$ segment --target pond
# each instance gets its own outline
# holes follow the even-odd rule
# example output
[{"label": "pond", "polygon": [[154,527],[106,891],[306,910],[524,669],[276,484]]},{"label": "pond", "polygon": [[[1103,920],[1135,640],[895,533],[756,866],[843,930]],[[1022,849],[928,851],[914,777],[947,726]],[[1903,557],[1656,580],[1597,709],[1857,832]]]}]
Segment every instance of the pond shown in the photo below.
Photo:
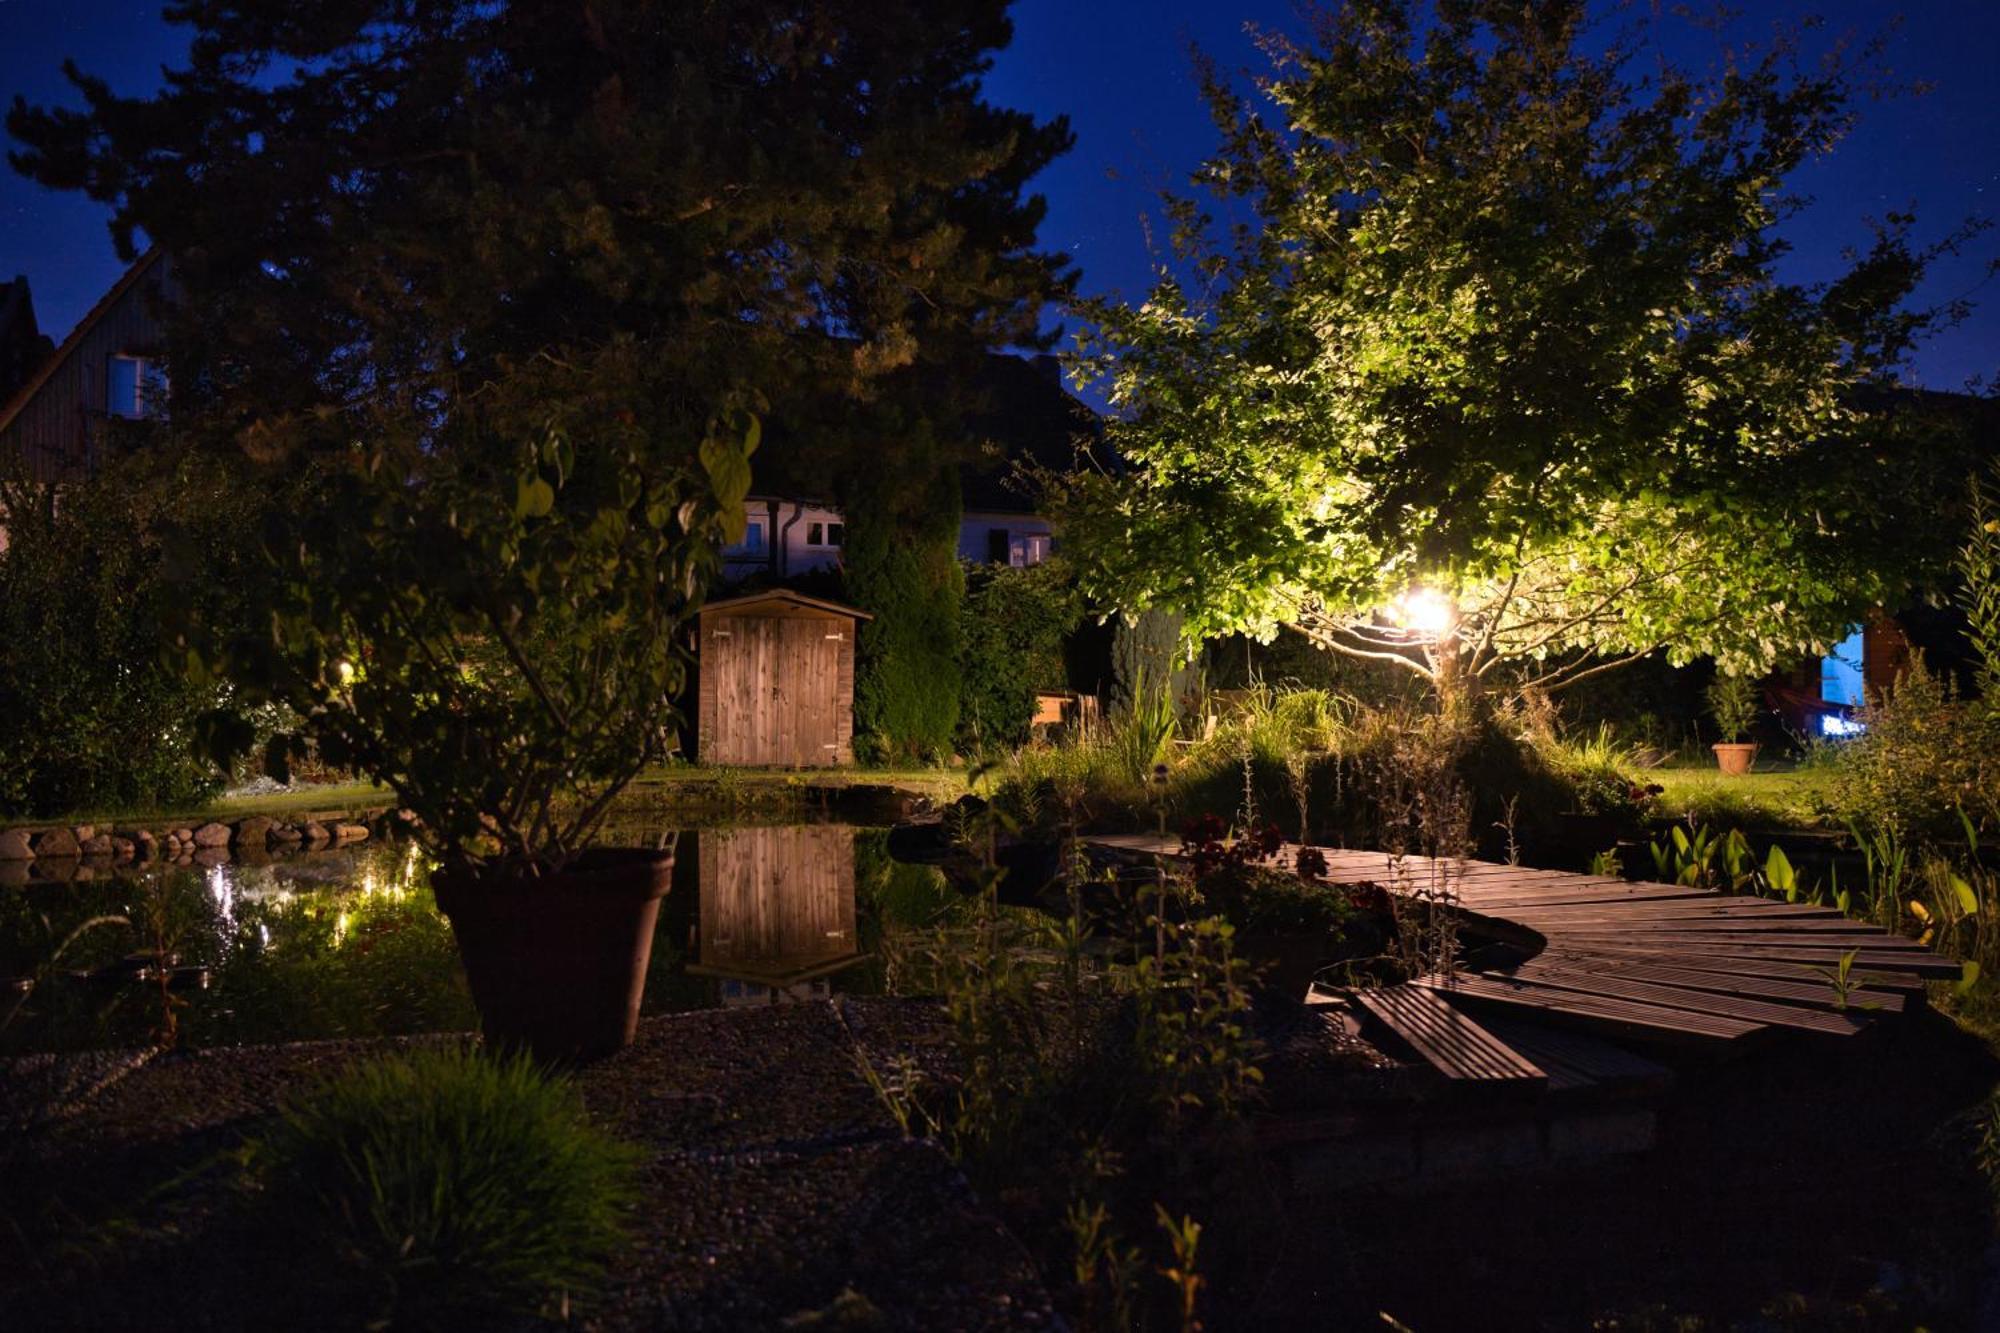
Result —
[{"label": "pond", "polygon": [[[381,842],[250,865],[154,867],[84,882],[0,888],[0,1055],[146,1044],[168,1029],[186,1047],[475,1029],[478,1025],[450,927],[434,906],[424,853],[409,843]],[[662,903],[645,990],[645,1013],[780,1002],[882,988],[882,932],[929,924],[952,912],[959,899],[936,870],[892,861],[883,829],[832,822],[676,830],[619,829],[607,842],[651,846],[671,836],[676,850],[673,888]]]}]

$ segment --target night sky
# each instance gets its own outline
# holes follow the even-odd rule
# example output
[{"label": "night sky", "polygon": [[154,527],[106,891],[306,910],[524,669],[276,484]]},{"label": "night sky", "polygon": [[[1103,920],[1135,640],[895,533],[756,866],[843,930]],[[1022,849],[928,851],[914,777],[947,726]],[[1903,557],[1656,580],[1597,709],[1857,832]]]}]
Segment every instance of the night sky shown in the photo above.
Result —
[{"label": "night sky", "polygon": [[[1078,145],[1036,182],[1051,203],[1042,243],[1069,252],[1082,267],[1086,291],[1141,295],[1151,267],[1142,222],[1162,186],[1177,186],[1212,144],[1212,128],[1197,98],[1186,52],[1190,39],[1231,69],[1262,70],[1262,59],[1243,30],[1246,22],[1297,32],[1293,4],[1175,0],[1016,0],[1016,37],[987,82],[991,99],[1045,116],[1070,115]],[[1935,237],[1970,215],[2000,215],[2000,6],[1996,0],[1912,0],[1887,55],[1897,77],[1933,84],[1928,94],[1864,105],[1862,126],[1828,159],[1809,168],[1793,183],[1816,201],[1785,233],[1797,248],[1787,276],[1807,281],[1836,272],[1844,247],[1866,245],[1865,217],[1915,206],[1924,238]],[[70,99],[58,67],[67,55],[128,93],[150,90],[184,48],[180,32],[160,22],[156,5],[133,0],[0,0],[0,95],[40,102]],[[79,196],[53,194],[0,169],[0,278],[28,274],[43,329],[59,339],[119,274],[100,208]],[[2000,280],[1978,285],[2000,247],[2000,229],[1980,237],[1967,257],[1939,264],[1921,297],[1931,301],[1970,293],[1980,305],[1969,321],[1932,339],[1917,355],[1916,378],[1934,388],[1960,388],[1972,377],[2000,373]],[[1755,40],[1776,16],[1824,14],[1827,34],[1875,31],[1890,7],[1862,0],[1833,0],[1811,5],[1751,0],[1726,39]],[[1716,59],[1718,37],[1687,29],[1669,50],[1681,62],[1704,67]]]}]

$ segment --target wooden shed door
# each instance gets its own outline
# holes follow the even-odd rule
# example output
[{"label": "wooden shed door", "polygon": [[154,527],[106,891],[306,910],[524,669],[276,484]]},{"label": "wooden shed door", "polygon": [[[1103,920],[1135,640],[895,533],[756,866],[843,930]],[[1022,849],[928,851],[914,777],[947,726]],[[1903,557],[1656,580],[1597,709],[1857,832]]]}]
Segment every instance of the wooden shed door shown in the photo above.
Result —
[{"label": "wooden shed door", "polygon": [[716,627],[730,639],[729,670],[717,689],[719,759],[748,765],[813,766],[832,764],[837,757],[839,648],[849,626],[841,620],[798,617],[729,617]]}]

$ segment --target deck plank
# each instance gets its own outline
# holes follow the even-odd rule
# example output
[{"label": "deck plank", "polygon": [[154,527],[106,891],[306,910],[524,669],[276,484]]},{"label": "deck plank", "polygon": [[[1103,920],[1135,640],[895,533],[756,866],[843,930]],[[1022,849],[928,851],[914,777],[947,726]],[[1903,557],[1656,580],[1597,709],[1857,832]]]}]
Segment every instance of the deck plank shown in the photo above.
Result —
[{"label": "deck plank", "polygon": [[1633,1037],[1706,1045],[1727,1045],[1768,1030],[1765,1024],[1671,1008],[1538,987],[1522,981],[1479,975],[1458,974],[1450,978],[1426,977],[1409,983],[1440,991],[1455,1001],[1460,999],[1525,1010],[1626,1033]]},{"label": "deck plank", "polygon": [[[1821,976],[1813,982],[1738,974],[1708,972],[1665,964],[1552,950],[1536,958],[1573,970],[1604,973],[1638,981],[1648,981],[1698,990],[1709,990],[1820,1007],[1839,1007],[1831,982]],[[1870,987],[1854,987],[1852,993],[1859,998],[1853,1006],[1901,1013],[1906,997],[1897,991]]]},{"label": "deck plank", "polygon": [[[1692,954],[1677,951],[1665,952],[1655,949],[1628,949],[1597,945],[1587,948],[1565,943],[1550,948],[1608,963],[1623,962],[1639,965],[1669,965],[1680,969],[1724,975],[1769,978],[1826,984],[1822,965],[1746,957],[1736,953]],[[1850,982],[1879,990],[1892,990],[1909,998],[1922,996],[1928,983],[1922,977],[1881,971],[1865,972],[1857,969],[1850,973]]]},{"label": "deck plank", "polygon": [[1771,1002],[1714,990],[1696,989],[1630,978],[1619,974],[1578,969],[1537,958],[1508,973],[1510,978],[1549,988],[1642,1003],[1770,1025],[1845,1036],[1861,1030],[1868,1022],[1865,1013],[1850,1011],[1831,1012]]},{"label": "deck plank", "polygon": [[1516,1084],[1525,1088],[1546,1086],[1548,1074],[1437,994],[1420,988],[1395,986],[1386,988],[1356,990],[1354,999],[1446,1076],[1457,1081]]}]

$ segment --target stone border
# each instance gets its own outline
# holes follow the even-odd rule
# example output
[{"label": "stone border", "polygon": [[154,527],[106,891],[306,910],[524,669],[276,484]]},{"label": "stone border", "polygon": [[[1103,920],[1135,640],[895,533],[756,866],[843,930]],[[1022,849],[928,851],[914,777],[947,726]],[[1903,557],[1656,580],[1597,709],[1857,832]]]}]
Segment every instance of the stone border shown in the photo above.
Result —
[{"label": "stone border", "polygon": [[115,824],[23,826],[0,830],[0,887],[17,887],[36,882],[67,882],[96,878],[100,872],[154,865],[210,866],[236,862],[259,864],[294,852],[315,852],[350,846],[394,833],[401,816],[383,809],[369,814],[322,819],[309,814],[293,822],[253,813],[231,821],[182,822],[156,827]]}]

